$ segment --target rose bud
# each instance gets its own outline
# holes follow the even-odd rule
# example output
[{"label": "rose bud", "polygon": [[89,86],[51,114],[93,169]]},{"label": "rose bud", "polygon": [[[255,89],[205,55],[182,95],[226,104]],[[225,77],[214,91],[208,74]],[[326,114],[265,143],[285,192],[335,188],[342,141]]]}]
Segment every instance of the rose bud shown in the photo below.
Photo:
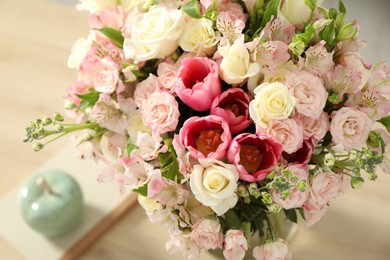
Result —
[{"label": "rose bud", "polygon": [[231,88],[224,92],[220,96],[216,97],[211,105],[210,114],[219,116],[225,119],[229,125],[230,131],[232,134],[236,134],[242,131],[248,127],[252,122],[249,116],[249,112],[248,108],[250,100],[248,95],[240,88]]},{"label": "rose bud", "polygon": [[227,148],[228,148],[231,140],[231,135],[228,124],[224,119],[218,116],[211,115],[204,117],[192,117],[185,121],[179,133],[180,140],[188,150],[194,159],[212,158],[220,160],[225,156]]},{"label": "rose bud", "polygon": [[232,141],[228,150],[227,155],[228,160],[237,167],[240,179],[250,182],[260,181],[266,178],[279,160],[282,152],[282,146],[269,137],[261,134],[260,135],[247,133],[243,133],[235,137]]},{"label": "rose bud", "polygon": [[222,93],[221,82],[219,75],[219,67],[217,63],[211,59],[198,57],[191,57],[183,59],[181,66],[178,71],[178,81],[176,89],[176,92],[179,98],[188,106],[197,111],[205,111],[209,109],[215,97],[216,97]]}]

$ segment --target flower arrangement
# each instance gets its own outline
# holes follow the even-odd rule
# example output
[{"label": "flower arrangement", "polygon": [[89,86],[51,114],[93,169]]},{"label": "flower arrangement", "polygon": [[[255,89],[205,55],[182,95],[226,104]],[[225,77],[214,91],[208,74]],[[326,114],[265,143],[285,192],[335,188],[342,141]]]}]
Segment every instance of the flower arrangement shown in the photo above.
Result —
[{"label": "flower arrangement", "polygon": [[[390,172],[389,152],[390,110],[390,66],[384,62],[374,66],[363,60],[359,52],[364,43],[358,36],[357,21],[345,22],[346,8],[340,0],[338,10],[322,8],[320,0],[160,0],[120,0],[80,0],[77,9],[90,11],[90,34],[75,43],[68,61],[68,66],[78,70],[78,82],[66,90],[65,113],[77,122],[69,125],[60,114],[30,122],[27,128],[27,140],[38,151],[51,141],[70,133],[77,133],[80,158],[92,158],[108,165],[97,178],[99,182],[112,182],[121,194],[127,189],[139,193],[139,200],[151,221],[165,227],[171,237],[166,246],[169,253],[180,251],[187,257],[195,257],[205,250],[220,249],[226,259],[243,259],[245,255],[252,255],[256,259],[287,259],[291,258],[286,241],[279,237],[271,220],[273,214],[280,212],[295,223],[299,214],[308,225],[316,223],[325,213],[331,202],[349,189],[361,186],[365,178],[376,180],[378,171]],[[258,244],[251,243],[251,236],[257,236]],[[54,137],[44,144],[39,140]]]}]

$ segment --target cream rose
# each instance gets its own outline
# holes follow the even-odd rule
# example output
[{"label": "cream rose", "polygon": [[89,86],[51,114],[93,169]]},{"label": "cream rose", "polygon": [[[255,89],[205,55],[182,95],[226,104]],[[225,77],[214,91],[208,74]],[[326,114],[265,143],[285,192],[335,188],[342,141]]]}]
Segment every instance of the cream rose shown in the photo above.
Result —
[{"label": "cream rose", "polygon": [[95,36],[91,31],[87,39],[83,38],[78,39],[74,44],[73,44],[70,56],[69,56],[67,64],[69,68],[74,68],[79,69],[79,67],[85,57],[90,49]]},{"label": "cream rose", "polygon": [[269,83],[268,82],[260,85],[254,90],[255,98],[250,102],[249,109],[250,116],[257,125],[265,129],[270,121],[277,119],[285,119],[289,117],[295,107],[296,101],[294,97],[290,93],[286,86],[279,82]]},{"label": "cream rose", "polygon": [[218,39],[216,34],[213,28],[213,23],[211,20],[204,18],[199,19],[191,19],[186,25],[184,32],[179,41],[179,45],[183,50],[188,52],[197,54],[199,56],[208,56],[213,54],[216,50],[216,46]]},{"label": "cream rose", "polygon": [[151,8],[149,12],[137,14],[131,24],[131,37],[124,40],[123,48],[126,58],[133,59],[137,62],[158,58],[164,58],[174,52],[178,47],[178,42],[183,30],[183,14],[181,10],[168,10],[163,7],[154,7],[156,8]]},{"label": "cream rose", "polygon": [[229,84],[237,84],[241,83],[248,78],[255,76],[260,70],[259,64],[255,63],[251,63],[249,51],[248,50],[243,43],[237,40],[231,45],[219,46],[218,53],[223,57],[220,66],[220,71],[222,79]]},{"label": "cream rose", "polygon": [[144,125],[141,115],[140,110],[137,110],[133,112],[128,116],[129,127],[127,128],[127,132],[132,143],[135,144],[137,141],[139,132],[140,133],[147,133],[150,135],[152,135],[151,129]]},{"label": "cream rose", "polygon": [[332,114],[332,121],[330,127],[330,131],[332,135],[332,140],[336,145],[341,144],[343,145],[345,150],[348,151],[354,148],[360,148],[366,141],[369,135],[370,129],[371,131],[372,122],[366,113],[357,110],[353,108],[348,107],[344,107],[337,111]]},{"label": "cream rose", "polygon": [[[283,16],[290,24],[295,25],[303,25],[304,22],[309,22],[309,21],[311,14],[311,9],[305,4],[306,0],[282,0],[280,4],[278,14],[279,16]],[[323,1],[324,0],[318,0],[317,2],[317,6],[321,5]]]},{"label": "cream rose", "polygon": [[215,159],[208,158],[206,159],[199,159],[200,164],[194,165],[194,167],[190,177],[190,187],[196,198],[198,200],[203,204],[210,207],[219,216],[223,214],[231,208],[235,206],[238,200],[237,195],[234,193],[237,187],[238,175],[237,169],[233,165],[224,163]]}]

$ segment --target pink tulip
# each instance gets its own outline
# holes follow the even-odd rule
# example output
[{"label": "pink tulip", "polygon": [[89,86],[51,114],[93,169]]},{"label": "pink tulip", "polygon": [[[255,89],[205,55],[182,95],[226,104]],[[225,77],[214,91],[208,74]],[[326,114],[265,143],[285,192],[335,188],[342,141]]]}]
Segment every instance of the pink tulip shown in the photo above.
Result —
[{"label": "pink tulip", "polygon": [[311,158],[313,152],[315,148],[315,141],[312,139],[307,139],[309,140],[305,140],[302,144],[302,147],[295,152],[291,154],[284,152],[281,159],[283,163],[290,164],[303,164],[307,165],[309,162]]},{"label": "pink tulip", "polygon": [[196,159],[211,158],[219,160],[225,156],[227,148],[228,148],[231,140],[231,135],[228,124],[224,119],[218,116],[211,115],[204,117],[192,117],[185,121],[183,126],[180,131],[179,135],[181,143],[185,145],[192,157]]},{"label": "pink tulip", "polygon": [[209,109],[215,97],[216,97],[222,93],[221,85],[221,81],[219,77],[219,68],[216,62],[208,58],[196,57],[192,58],[190,57],[184,59],[178,71],[178,81],[176,89],[176,92],[179,98],[188,106],[197,111],[205,111]]},{"label": "pink tulip", "polygon": [[252,123],[252,121],[249,116],[249,112],[248,108],[250,100],[248,95],[240,88],[232,88],[222,93],[222,94],[215,98],[211,106],[210,114],[219,116],[225,119],[229,125],[230,131],[233,135],[243,131],[245,129]]},{"label": "pink tulip", "polygon": [[227,155],[228,160],[237,167],[240,179],[250,182],[260,181],[266,178],[280,159],[282,151],[282,146],[274,141],[268,136],[260,134],[261,135],[247,133],[243,133],[235,137],[232,141],[228,150]]}]

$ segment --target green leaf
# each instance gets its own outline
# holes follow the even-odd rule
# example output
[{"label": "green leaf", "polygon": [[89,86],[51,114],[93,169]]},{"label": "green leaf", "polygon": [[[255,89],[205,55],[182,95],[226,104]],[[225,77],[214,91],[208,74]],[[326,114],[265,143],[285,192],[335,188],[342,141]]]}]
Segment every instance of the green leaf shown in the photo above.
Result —
[{"label": "green leaf", "polygon": [[314,10],[316,8],[317,4],[317,0],[304,0],[305,5],[308,7],[312,10]]},{"label": "green leaf", "polygon": [[146,197],[147,195],[147,193],[148,187],[146,183],[145,185],[136,189],[133,189],[133,192],[139,193],[141,195]]},{"label": "green leaf", "polygon": [[83,108],[90,107],[94,106],[97,101],[98,101],[100,94],[100,92],[94,91],[84,94],[77,94],[75,95],[81,99],[80,106],[78,107]]},{"label": "green leaf", "polygon": [[324,28],[321,35],[322,39],[326,41],[328,45],[331,45],[333,42],[335,34],[334,22],[332,19],[331,23]]},{"label": "green leaf", "polygon": [[98,29],[98,30],[111,40],[112,40],[114,44],[121,48],[123,48],[123,46],[124,38],[120,32],[112,28],[108,27],[104,27],[100,29]]},{"label": "green leaf", "polygon": [[279,4],[279,0],[271,0],[265,10],[262,21],[261,25],[261,29],[262,28],[270,21],[272,17],[277,17],[277,15]]},{"label": "green leaf", "polygon": [[240,219],[235,212],[231,209],[230,208],[225,214],[226,225],[231,229],[239,229],[241,226],[241,221]]},{"label": "green leaf", "polygon": [[304,209],[302,208],[298,208],[298,210],[301,216],[305,221],[306,219],[305,218]]},{"label": "green leaf", "polygon": [[183,11],[189,15],[189,16],[193,18],[198,19],[202,18],[202,16],[199,10],[198,1],[196,0],[192,0],[183,6]]},{"label": "green leaf", "polygon": [[297,223],[297,215],[295,209],[290,209],[288,210],[284,209],[284,212],[287,218],[291,221],[295,223]]},{"label": "green leaf", "polygon": [[126,147],[126,151],[129,156],[134,150],[138,149],[139,148],[135,145],[131,143],[128,143]]},{"label": "green leaf", "polygon": [[339,0],[339,11],[342,13],[346,14],[346,8],[342,0]]},{"label": "green leaf", "polygon": [[179,169],[179,164],[177,160],[177,156],[173,147],[172,143],[172,139],[169,138],[164,140],[164,144],[168,147],[168,151],[165,153],[159,153],[158,156],[161,166],[161,168],[160,168],[162,176],[171,180],[176,180],[176,177],[179,181],[183,176],[180,174]]},{"label": "green leaf", "polygon": [[387,115],[389,116],[384,117],[378,121],[380,122],[380,123],[385,126],[388,133],[390,133],[390,115]]}]

